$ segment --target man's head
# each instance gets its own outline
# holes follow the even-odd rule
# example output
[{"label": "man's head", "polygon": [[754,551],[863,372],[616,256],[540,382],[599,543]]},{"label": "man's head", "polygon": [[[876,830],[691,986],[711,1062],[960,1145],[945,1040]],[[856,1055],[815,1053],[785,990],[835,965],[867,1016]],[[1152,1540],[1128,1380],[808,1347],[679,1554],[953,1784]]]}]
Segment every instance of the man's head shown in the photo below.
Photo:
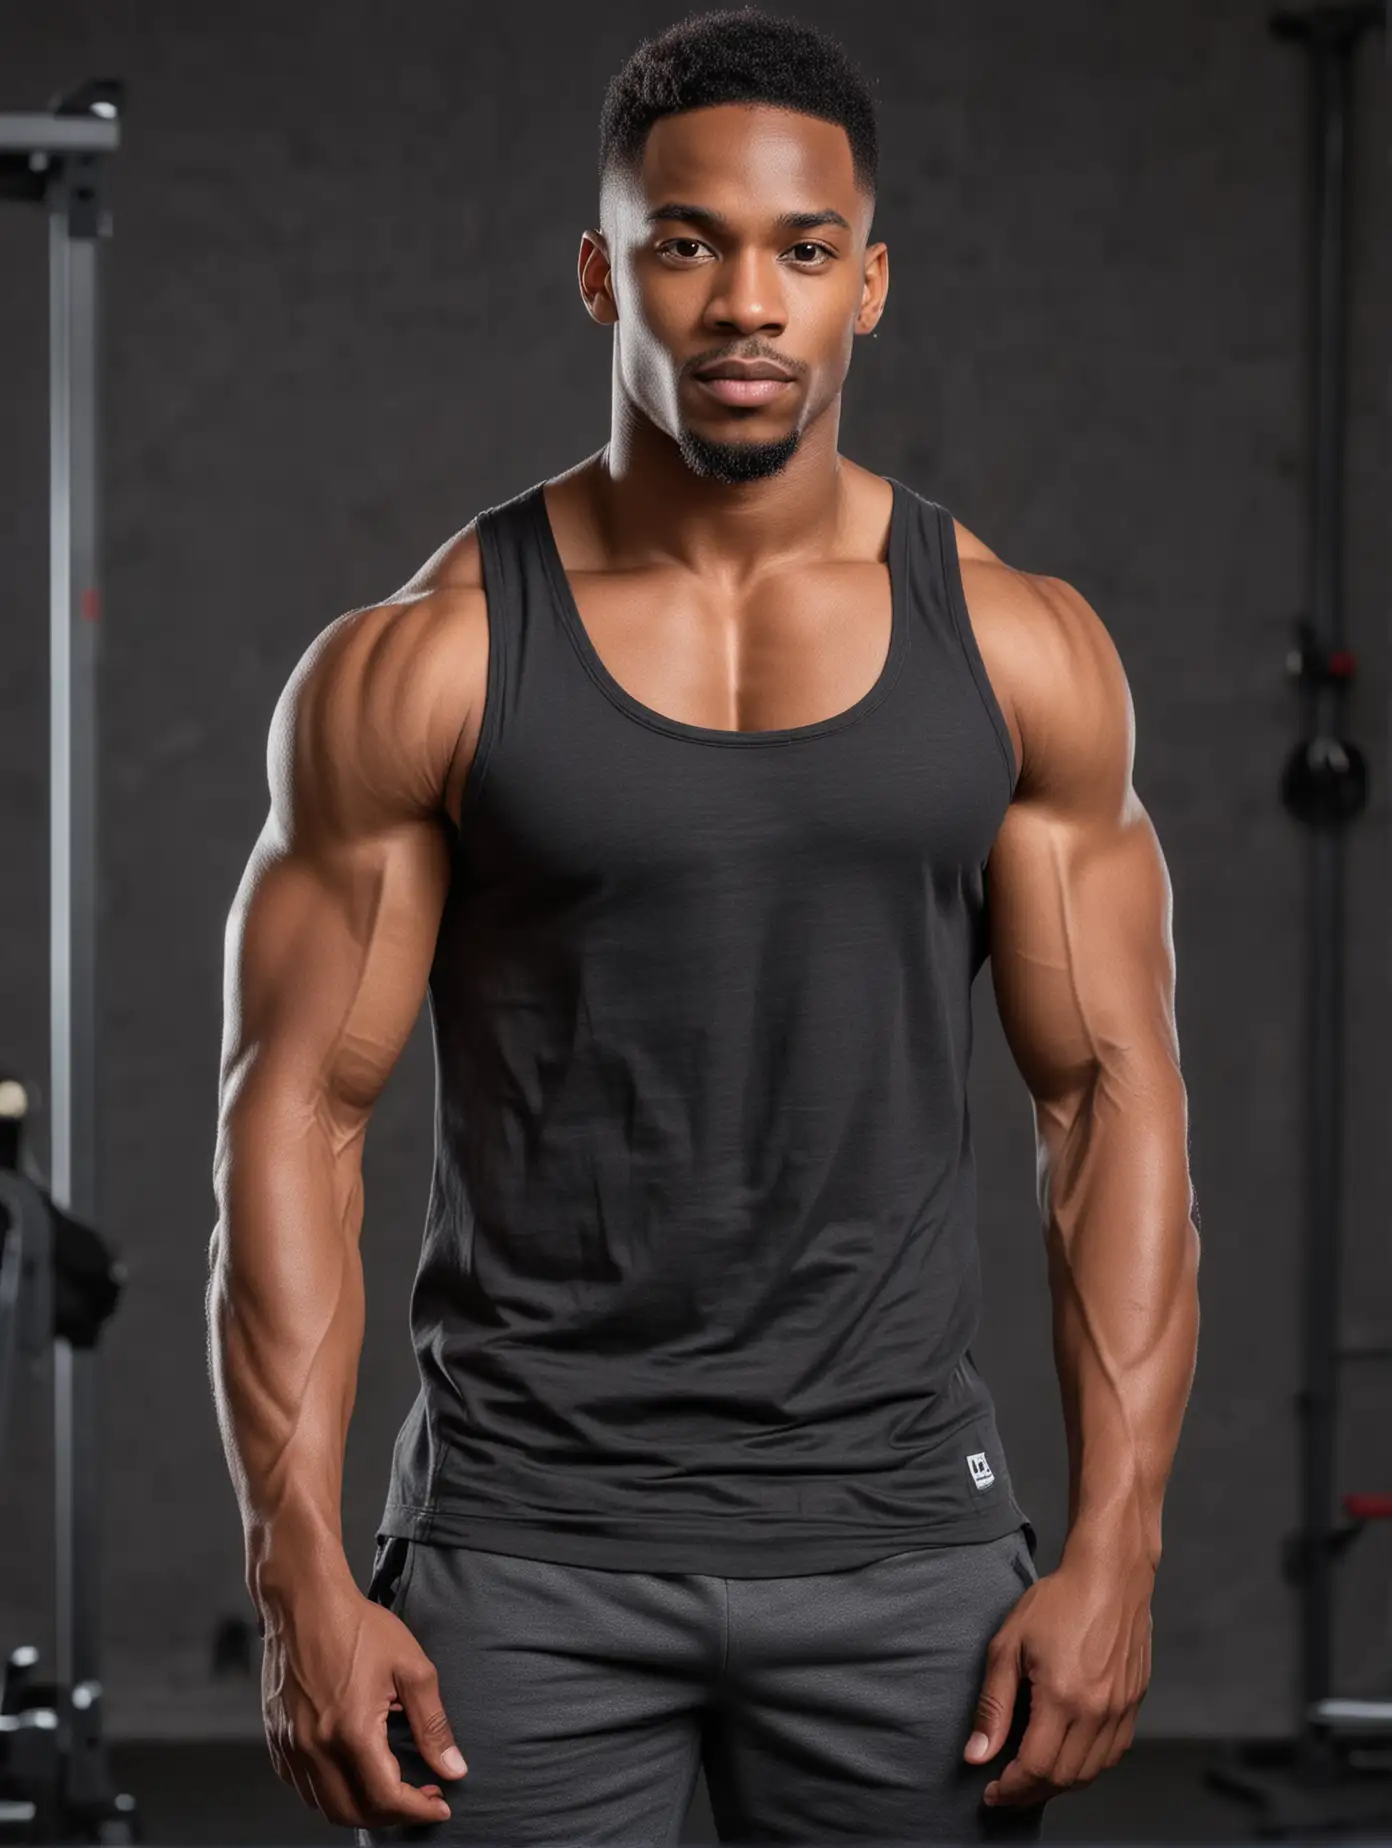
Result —
[{"label": "man's head", "polygon": [[[748,9],[696,15],[641,45],[608,86],[600,128],[600,227],[582,239],[579,267],[585,305],[599,323],[616,326],[618,382],[629,405],[674,439],[694,472],[730,483],[762,478],[786,466],[806,427],[836,403],[849,365],[853,338],[878,322],[888,281],[885,246],[867,244],[874,212],[877,148],[874,108],[866,83],[839,46],[819,31]],[[751,367],[780,370],[782,382],[710,377]]]}]

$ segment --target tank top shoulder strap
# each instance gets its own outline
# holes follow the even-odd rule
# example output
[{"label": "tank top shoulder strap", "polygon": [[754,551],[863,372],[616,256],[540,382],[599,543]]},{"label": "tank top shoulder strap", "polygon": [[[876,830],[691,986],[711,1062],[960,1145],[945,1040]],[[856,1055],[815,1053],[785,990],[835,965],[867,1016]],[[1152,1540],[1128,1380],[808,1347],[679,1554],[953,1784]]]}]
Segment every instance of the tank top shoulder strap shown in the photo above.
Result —
[{"label": "tank top shoulder strap", "polygon": [[914,618],[929,631],[937,647],[966,665],[1000,749],[1013,798],[1018,775],[1013,742],[978,645],[964,593],[954,517],[945,507],[896,481],[907,515],[907,551]]},{"label": "tank top shoulder strap", "polygon": [[468,809],[486,781],[488,768],[501,736],[515,732],[521,718],[526,685],[528,705],[535,696],[530,684],[540,679],[553,691],[556,676],[564,672],[538,536],[542,488],[539,484],[480,512],[476,519],[488,624],[488,655],[485,702],[478,740],[462,804]]}]

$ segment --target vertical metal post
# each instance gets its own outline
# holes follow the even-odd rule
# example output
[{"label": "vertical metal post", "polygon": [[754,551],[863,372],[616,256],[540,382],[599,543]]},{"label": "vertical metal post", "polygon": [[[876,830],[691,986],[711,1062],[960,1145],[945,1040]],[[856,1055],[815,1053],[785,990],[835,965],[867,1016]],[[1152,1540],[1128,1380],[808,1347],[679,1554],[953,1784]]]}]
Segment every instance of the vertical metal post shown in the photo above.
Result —
[{"label": "vertical metal post", "polygon": [[1310,279],[1310,510],[1309,605],[1286,666],[1299,683],[1301,735],[1286,761],[1281,782],[1281,802],[1307,830],[1307,878],[1303,1096],[1307,1124],[1301,1293],[1300,1520],[1283,1559],[1299,1595],[1298,1705],[1289,1755],[1273,1760],[1262,1747],[1232,1749],[1210,1768],[1209,1781],[1261,1805],[1260,1833],[1302,1836],[1383,1827],[1392,1813],[1392,1795],[1385,1780],[1360,1775],[1356,1757],[1342,1745],[1332,1692],[1334,1569],[1342,1535],[1336,1505],[1339,1366],[1355,1352],[1341,1341],[1345,876],[1343,831],[1365,807],[1367,762],[1343,729],[1354,654],[1343,646],[1343,494],[1347,293],[1345,228],[1354,52],[1364,31],[1384,22],[1384,0],[1323,0],[1271,16],[1275,35],[1298,42],[1309,58],[1313,215]]},{"label": "vertical metal post", "polygon": [[[1313,829],[1308,832],[1307,1019],[1307,1257],[1305,1290],[1303,1496],[1310,1532],[1301,1627],[1301,1731],[1309,1735],[1311,1710],[1331,1692],[1336,1457],[1342,1218],[1343,981],[1345,854],[1341,829]],[[1347,43],[1316,42],[1312,57],[1316,261],[1313,282],[1313,438],[1311,580],[1311,624],[1317,646],[1329,651],[1343,646],[1342,561],[1345,305],[1344,270],[1345,140],[1348,66]],[[1338,737],[1342,687],[1330,683],[1315,689],[1317,733]]]},{"label": "vertical metal post", "polygon": [[[51,726],[50,746],[51,1112],[50,1181],[54,1201],[90,1225],[100,1220],[97,1121],[97,1051],[96,960],[98,871],[96,846],[97,656],[100,609],[97,447],[97,240],[100,232],[93,177],[79,158],[50,192],[51,598],[50,602]],[[99,1684],[99,1456],[95,1350],[80,1352],[58,1339],[54,1355],[56,1680],[66,1690]],[[71,1741],[72,1794],[80,1798],[100,1764],[89,1767],[82,1710],[59,1716]]]},{"label": "vertical metal post", "polygon": [[[1346,873],[1343,826],[1333,813],[1308,816],[1305,1006],[1305,1098],[1307,1150],[1302,1316],[1300,1622],[1296,1731],[1301,1761],[1316,1775],[1329,1752],[1328,1736],[1315,1715],[1332,1688],[1342,1254],[1345,1015],[1344,969]],[[1276,15],[1274,30],[1301,43],[1309,58],[1313,205],[1313,258],[1310,293],[1311,395],[1309,622],[1305,629],[1312,670],[1302,677],[1304,738],[1351,753],[1343,741],[1349,678],[1328,668],[1344,651],[1343,568],[1345,410],[1347,149],[1353,52],[1364,30],[1377,21],[1381,7],[1358,0]]]},{"label": "vertical metal post", "polygon": [[[101,610],[98,445],[98,241],[108,230],[99,185],[102,157],[120,146],[118,121],[125,88],[119,81],[97,78],[55,100],[48,112],[0,116],[0,198],[41,203],[49,215],[50,323],[50,1080],[49,1203],[91,1228],[99,1221],[97,962],[98,881],[97,830],[97,651]],[[100,1506],[96,1351],[55,1337],[51,1300],[45,1296],[44,1340],[53,1339],[54,1368],[56,1661],[52,1680],[58,1726],[56,1776],[40,1796],[66,1839],[129,1842],[135,1825],[133,1798],[110,1787],[103,1738],[99,1658]],[[51,1780],[33,1768],[24,1777],[37,1788]]]}]

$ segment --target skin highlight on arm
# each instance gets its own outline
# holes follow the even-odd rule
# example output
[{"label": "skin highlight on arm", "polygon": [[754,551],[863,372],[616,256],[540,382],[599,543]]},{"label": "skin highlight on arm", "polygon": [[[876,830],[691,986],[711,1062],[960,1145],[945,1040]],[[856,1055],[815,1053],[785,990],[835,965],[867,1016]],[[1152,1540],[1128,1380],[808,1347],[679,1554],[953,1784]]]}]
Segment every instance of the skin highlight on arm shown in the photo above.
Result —
[{"label": "skin highlight on arm", "polygon": [[372,1109],[421,1009],[450,870],[445,806],[461,733],[460,691],[470,686],[479,625],[477,593],[424,593],[345,616],[323,633],[301,661],[276,708],[268,754],[270,810],[233,904],[226,935],[225,1020],[214,1184],[219,1211],[209,1250],[208,1359],[219,1424],[245,1533],[247,1585],[264,1634],[263,1703],[273,1766],[311,1806],[349,1827],[384,1821],[438,1821],[449,1814],[439,1786],[408,1786],[386,1741],[385,1717],[392,1704],[405,1707],[424,1756],[441,1778],[459,1776],[432,1666],[402,1623],[360,1594],[342,1548],[342,1467],[364,1330],[362,1153]]},{"label": "skin highlight on arm", "polygon": [[984,658],[1009,703],[1020,760],[1020,781],[989,861],[993,982],[1005,1036],[1031,1095],[1036,1128],[1038,1185],[1053,1308],[1053,1341],[1069,1455],[1069,1526],[1060,1566],[1026,1593],[995,1641],[977,1724],[990,1743],[967,1753],[982,1762],[1002,1746],[1020,1674],[1031,1680],[1031,1722],[1016,1758],[987,1791],[988,1802],[1031,1803],[1093,1778],[1127,1749],[1150,1672],[1150,1592],[1161,1555],[1161,1509],[1196,1363],[1199,1247],[1188,1164],[1188,1118],[1175,1023],[1171,885],[1153,826],[1133,787],[1134,711],[1112,639],[1084,599],[1064,583],[1011,572],[988,556],[963,567]]},{"label": "skin highlight on arm", "polygon": [[339,1542],[337,1492],[361,1332],[361,1152],[372,1103],[408,1034],[423,995],[431,912],[443,901],[444,838],[413,789],[413,771],[376,746],[402,693],[382,672],[392,619],[375,611],[343,619],[321,637],[295,672],[277,709],[268,752],[272,807],[234,903],[227,934],[224,1059],[216,1179],[221,1211],[213,1239],[212,1286],[233,1365],[218,1380],[237,1419],[237,1464],[250,1552],[269,1552],[280,1518],[301,1522],[330,1556]]}]

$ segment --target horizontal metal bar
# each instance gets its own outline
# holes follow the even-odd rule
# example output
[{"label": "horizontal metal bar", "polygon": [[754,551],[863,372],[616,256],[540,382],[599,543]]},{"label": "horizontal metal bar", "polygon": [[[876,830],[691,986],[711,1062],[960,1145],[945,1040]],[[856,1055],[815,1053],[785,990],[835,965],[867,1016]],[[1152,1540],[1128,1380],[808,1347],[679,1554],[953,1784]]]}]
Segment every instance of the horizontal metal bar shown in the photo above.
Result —
[{"label": "horizontal metal bar", "polygon": [[114,150],[120,145],[120,121],[92,116],[59,116],[33,112],[29,114],[0,115],[0,150],[35,153],[98,152]]},{"label": "horizontal metal bar", "polygon": [[1336,1728],[1369,1728],[1392,1731],[1392,1699],[1366,1699],[1329,1697],[1316,1702],[1311,1710],[1311,1716],[1317,1723]]}]

